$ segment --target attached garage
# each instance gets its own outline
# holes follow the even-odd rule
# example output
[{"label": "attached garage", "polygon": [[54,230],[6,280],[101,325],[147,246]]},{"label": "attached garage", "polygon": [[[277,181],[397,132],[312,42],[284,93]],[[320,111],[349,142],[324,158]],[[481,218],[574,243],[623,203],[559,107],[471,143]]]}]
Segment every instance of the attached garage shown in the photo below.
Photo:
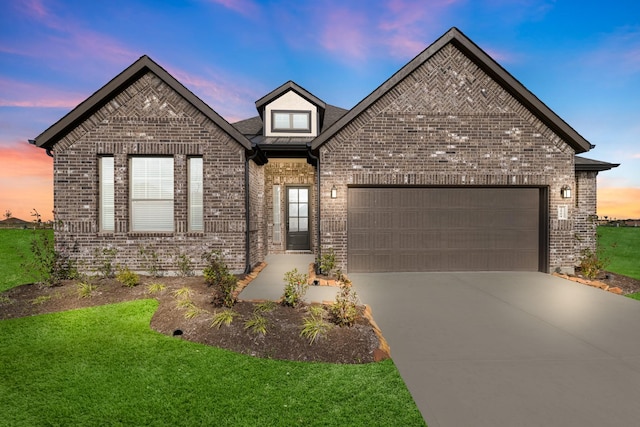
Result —
[{"label": "attached garage", "polygon": [[382,188],[348,188],[348,272],[436,271],[545,271],[547,267],[547,192],[545,188],[503,187],[453,187],[407,188],[386,187]]}]

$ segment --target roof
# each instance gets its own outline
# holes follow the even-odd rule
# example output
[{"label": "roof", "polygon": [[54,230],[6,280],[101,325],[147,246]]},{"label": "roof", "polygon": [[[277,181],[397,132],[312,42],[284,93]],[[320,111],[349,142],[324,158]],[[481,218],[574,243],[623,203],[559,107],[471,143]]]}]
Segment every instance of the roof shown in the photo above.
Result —
[{"label": "roof", "polygon": [[591,159],[586,158],[579,156],[575,156],[575,170],[578,171],[597,171],[597,172],[609,170],[619,166],[619,164],[610,163]]},{"label": "roof", "polygon": [[136,80],[148,72],[152,72],[166,84],[179,94],[247,150],[251,150],[251,144],[248,139],[204,102],[179,82],[164,69],[146,55],[144,55],[84,101],[57,122],[35,138],[35,146],[50,149],[65,135],[103,106],[117,94],[125,89]]},{"label": "roof", "polygon": [[407,77],[444,47],[450,43],[455,46],[536,116],[574,149],[576,153],[586,152],[592,148],[591,144],[542,102],[509,73],[458,29],[453,27],[437,40],[403,67],[324,132],[318,136],[312,145],[313,151],[317,149],[371,106],[400,82]]}]

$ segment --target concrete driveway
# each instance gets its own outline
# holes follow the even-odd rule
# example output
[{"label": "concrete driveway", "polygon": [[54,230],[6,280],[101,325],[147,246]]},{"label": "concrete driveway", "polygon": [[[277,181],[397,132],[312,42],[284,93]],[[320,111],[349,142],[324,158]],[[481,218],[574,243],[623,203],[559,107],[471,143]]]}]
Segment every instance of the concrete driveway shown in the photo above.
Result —
[{"label": "concrete driveway", "polygon": [[361,300],[372,307],[373,315],[391,346],[392,357],[429,426],[623,426],[640,425],[640,302],[540,273],[417,273],[349,274]]}]

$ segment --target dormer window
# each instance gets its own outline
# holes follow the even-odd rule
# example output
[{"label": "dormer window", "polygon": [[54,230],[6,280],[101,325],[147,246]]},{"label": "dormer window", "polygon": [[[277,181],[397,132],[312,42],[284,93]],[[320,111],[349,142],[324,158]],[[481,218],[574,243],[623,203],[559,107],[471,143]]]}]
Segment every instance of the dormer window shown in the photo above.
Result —
[{"label": "dormer window", "polygon": [[271,132],[282,132],[311,133],[311,112],[307,111],[271,110]]}]

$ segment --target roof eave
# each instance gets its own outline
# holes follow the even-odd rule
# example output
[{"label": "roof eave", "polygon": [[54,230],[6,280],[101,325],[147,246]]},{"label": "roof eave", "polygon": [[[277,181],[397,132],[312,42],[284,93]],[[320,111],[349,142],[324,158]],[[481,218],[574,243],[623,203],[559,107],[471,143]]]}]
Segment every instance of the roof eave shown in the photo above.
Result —
[{"label": "roof eave", "polygon": [[177,92],[247,150],[251,150],[251,142],[203,101],[178,81],[159,65],[146,55],[139,59],[97,91],[37,137],[35,139],[35,146],[50,149],[61,137],[101,108],[117,93],[149,71],[155,74],[168,85]]}]

